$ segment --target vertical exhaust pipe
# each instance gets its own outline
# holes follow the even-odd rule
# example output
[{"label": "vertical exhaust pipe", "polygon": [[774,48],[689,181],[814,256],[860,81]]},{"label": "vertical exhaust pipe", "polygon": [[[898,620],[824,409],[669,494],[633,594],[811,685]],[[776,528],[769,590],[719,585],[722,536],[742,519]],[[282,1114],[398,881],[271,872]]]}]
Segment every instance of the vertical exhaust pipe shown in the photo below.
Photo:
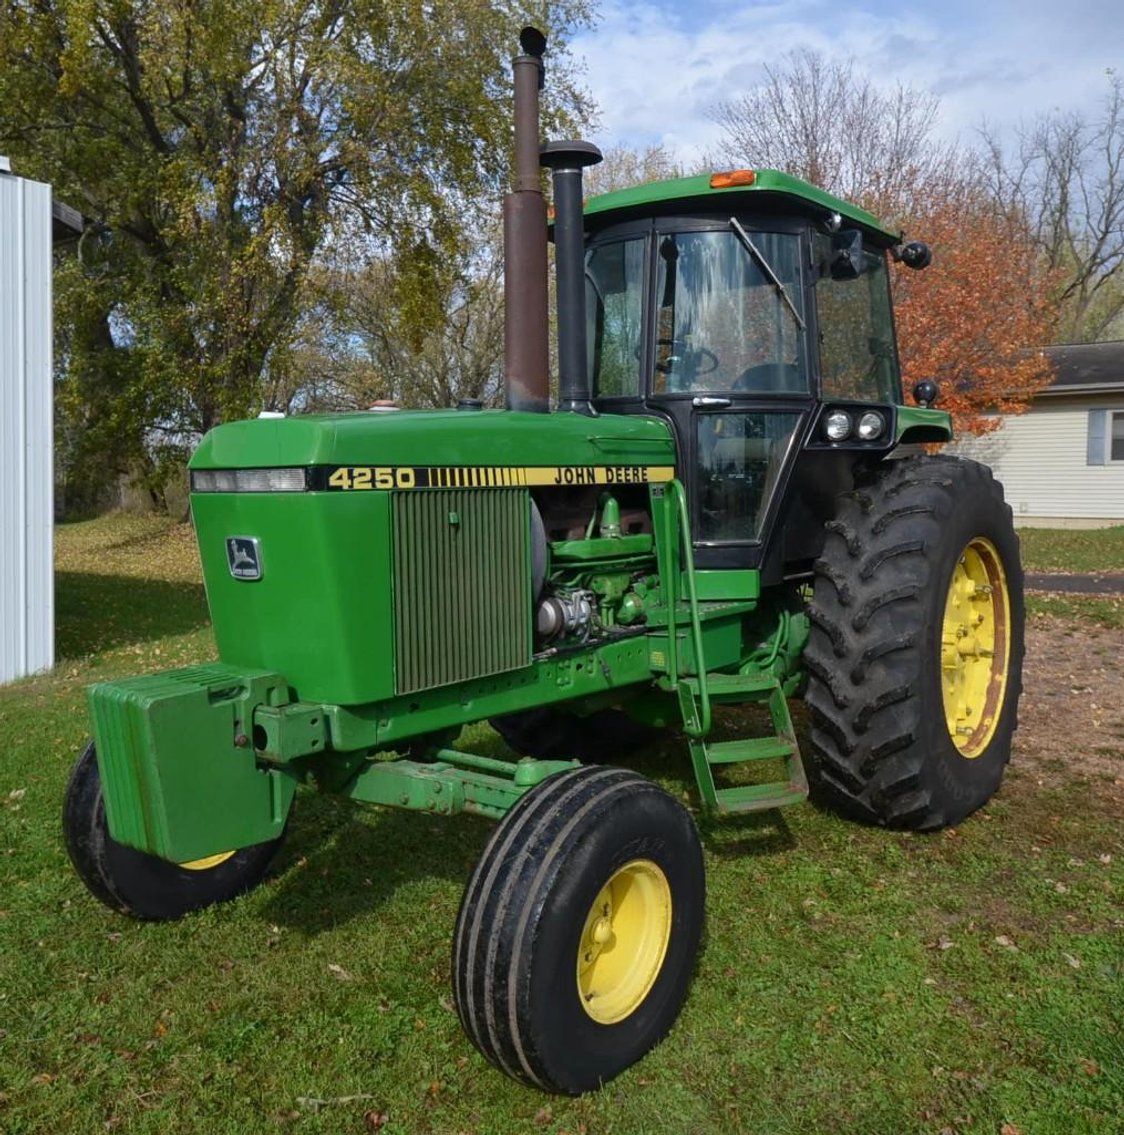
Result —
[{"label": "vertical exhaust pipe", "polygon": [[542,146],[541,163],[552,171],[554,210],[554,233],[557,291],[558,357],[559,363],[560,409],[592,415],[597,412],[593,409],[587,355],[584,234],[583,229],[583,168],[602,161],[602,154],[593,143],[581,141],[556,141]]},{"label": "vertical exhaust pipe", "polygon": [[504,233],[504,294],[505,300],[504,345],[505,399],[507,409],[545,413],[549,411],[547,244],[546,208],[540,187],[539,136],[539,92],[543,84],[546,38],[540,30],[528,26],[519,34],[522,53],[514,59],[515,176],[513,190],[505,196],[503,207]]}]

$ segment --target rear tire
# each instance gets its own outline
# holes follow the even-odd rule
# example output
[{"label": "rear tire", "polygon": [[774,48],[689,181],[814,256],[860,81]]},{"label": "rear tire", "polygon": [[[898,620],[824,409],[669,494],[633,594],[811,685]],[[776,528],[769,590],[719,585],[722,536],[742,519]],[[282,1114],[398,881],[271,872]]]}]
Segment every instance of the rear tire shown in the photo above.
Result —
[{"label": "rear tire", "polygon": [[151,856],[115,841],[108,831],[95,749],[92,743],[87,746],[74,766],[64,797],[63,829],[67,850],[73,866],[93,896],[110,908],[143,920],[174,920],[194,910],[229,900],[255,887],[262,879],[285,836],[185,866]]},{"label": "rear tire", "polygon": [[495,830],[468,884],[457,920],[453,956],[454,999],[465,1032],[489,1061],[517,1080],[548,1091],[575,1095],[598,1088],[647,1053],[669,1030],[681,1009],[697,954],[703,922],[705,881],[701,847],[695,826],[685,807],[653,783],[626,770],[584,767],[553,776],[523,796]]},{"label": "rear tire", "polygon": [[1015,728],[1024,648],[1023,577],[1010,509],[989,469],[972,461],[939,456],[889,461],[870,472],[839,499],[836,517],[830,522],[808,612],[812,627],[804,656],[812,721],[812,778],[821,795],[850,815],[879,825],[926,830],[956,824],[988,801],[1000,785]]}]

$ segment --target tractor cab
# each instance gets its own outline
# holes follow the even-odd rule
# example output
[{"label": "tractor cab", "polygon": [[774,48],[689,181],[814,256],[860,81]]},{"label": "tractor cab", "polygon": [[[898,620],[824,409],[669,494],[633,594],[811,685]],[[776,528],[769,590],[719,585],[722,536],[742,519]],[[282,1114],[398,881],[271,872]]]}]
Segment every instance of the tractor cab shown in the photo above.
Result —
[{"label": "tractor cab", "polygon": [[703,567],[759,567],[775,527],[798,450],[818,451],[815,485],[824,485],[823,467],[892,449],[897,439],[895,408],[903,402],[886,262],[898,239],[868,214],[785,174],[761,170],[678,179],[597,197],[585,205],[585,334],[592,404],[601,413],[654,414],[671,422],[690,498],[695,555]]}]

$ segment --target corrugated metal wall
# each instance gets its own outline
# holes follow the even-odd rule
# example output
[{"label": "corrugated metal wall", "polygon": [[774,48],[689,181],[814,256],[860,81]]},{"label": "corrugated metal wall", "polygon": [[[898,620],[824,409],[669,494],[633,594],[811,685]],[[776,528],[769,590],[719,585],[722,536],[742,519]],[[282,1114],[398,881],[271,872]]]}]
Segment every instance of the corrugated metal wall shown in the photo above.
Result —
[{"label": "corrugated metal wall", "polygon": [[1039,399],[1026,414],[1005,416],[1002,429],[978,438],[966,437],[957,440],[955,451],[991,466],[1004,488],[1017,523],[1047,524],[1051,521],[1124,522],[1124,462],[1088,465],[1089,410],[1101,408],[1124,411],[1124,394],[1108,393],[1100,396],[1051,397]]},{"label": "corrugated metal wall", "polygon": [[52,667],[54,659],[54,612],[52,546],[53,500],[51,259],[52,255],[51,187],[0,173],[0,683]]}]

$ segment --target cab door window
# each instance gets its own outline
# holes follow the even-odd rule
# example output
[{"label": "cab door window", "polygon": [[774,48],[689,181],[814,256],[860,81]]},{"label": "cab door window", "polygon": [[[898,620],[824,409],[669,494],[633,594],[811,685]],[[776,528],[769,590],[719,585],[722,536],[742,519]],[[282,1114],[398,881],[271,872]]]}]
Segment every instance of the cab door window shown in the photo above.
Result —
[{"label": "cab door window", "polygon": [[759,539],[764,518],[773,490],[801,418],[797,411],[699,413],[696,417],[696,436],[698,459],[698,479],[696,540],[713,543],[747,542]]}]

